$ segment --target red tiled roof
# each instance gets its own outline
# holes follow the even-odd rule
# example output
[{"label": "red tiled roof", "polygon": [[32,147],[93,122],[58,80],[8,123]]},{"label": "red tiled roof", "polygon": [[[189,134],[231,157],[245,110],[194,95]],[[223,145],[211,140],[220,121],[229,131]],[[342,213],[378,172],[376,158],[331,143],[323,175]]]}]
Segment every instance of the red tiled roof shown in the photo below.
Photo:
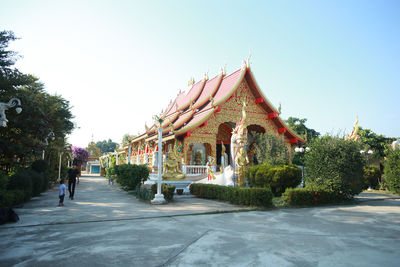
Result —
[{"label": "red tiled roof", "polygon": [[[170,103],[168,107],[162,115],[165,117],[162,127],[166,129],[162,133],[168,133],[171,129],[167,128],[172,122],[176,136],[181,135],[202,125],[214,113],[218,106],[226,102],[235,92],[241,82],[245,79],[255,98],[261,100],[258,104],[269,114],[271,114],[271,120],[283,134],[293,142],[297,142],[306,143],[296,135],[279,117],[274,115],[278,112],[260,90],[256,82],[252,73],[248,67],[243,67],[230,74],[225,76],[221,74],[209,80],[204,79],[194,84],[187,93],[183,92],[179,93],[175,100]],[[155,129],[153,126],[147,135],[155,134]],[[210,95],[214,97],[213,106],[210,100]],[[193,104],[190,109],[191,100]]]}]

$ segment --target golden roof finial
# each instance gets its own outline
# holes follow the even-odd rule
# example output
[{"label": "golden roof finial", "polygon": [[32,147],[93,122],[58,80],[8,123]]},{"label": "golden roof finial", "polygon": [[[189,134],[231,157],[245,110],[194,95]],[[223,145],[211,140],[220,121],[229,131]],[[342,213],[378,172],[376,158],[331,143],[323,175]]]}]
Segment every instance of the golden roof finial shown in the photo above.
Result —
[{"label": "golden roof finial", "polygon": [[195,82],[194,78],[192,77],[191,77],[188,83],[188,87],[192,86]]},{"label": "golden roof finial", "polygon": [[207,81],[209,79],[208,74],[209,70],[205,73],[204,78],[204,80]]},{"label": "golden roof finial", "polygon": [[250,68],[250,64],[251,54],[251,50],[249,50],[249,53],[246,66],[248,67],[246,68]]},{"label": "golden roof finial", "polygon": [[279,103],[279,106],[277,111],[280,116],[281,113],[281,103]]}]

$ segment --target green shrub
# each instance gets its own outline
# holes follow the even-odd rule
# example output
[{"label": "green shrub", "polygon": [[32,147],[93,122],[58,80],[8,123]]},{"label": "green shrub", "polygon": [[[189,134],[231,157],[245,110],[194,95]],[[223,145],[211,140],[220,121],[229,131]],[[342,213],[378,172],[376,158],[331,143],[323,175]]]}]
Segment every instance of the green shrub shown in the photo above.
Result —
[{"label": "green shrub", "polygon": [[[162,184],[161,191],[161,192],[164,196],[164,199],[168,201],[171,201],[173,199],[174,193],[176,187],[171,185],[166,184]],[[154,195],[157,194],[157,183],[151,186],[152,191]]]},{"label": "green shrub", "polygon": [[6,190],[8,185],[9,176],[5,172],[1,171],[0,172],[0,191],[2,190]]},{"label": "green shrub", "polygon": [[37,172],[42,174],[45,173],[48,168],[48,165],[46,161],[42,160],[38,160],[34,161],[31,165],[31,169]]},{"label": "green shrub", "polygon": [[306,152],[305,157],[305,164],[307,167],[307,171],[305,179],[305,185],[308,186],[327,189],[327,191],[342,192],[351,196],[360,193],[363,189],[364,185],[363,174],[363,168],[366,162],[360,152],[360,144],[352,141],[347,141],[338,137],[324,136],[325,137],[313,139],[309,144],[310,151]]},{"label": "green shrub", "polygon": [[283,202],[287,205],[296,206],[312,206],[326,204],[330,204],[339,203],[347,199],[347,195],[343,193],[332,191],[328,191],[322,188],[313,188],[308,187],[304,188],[289,188],[282,194],[282,198]]},{"label": "green shrub", "polygon": [[24,193],[24,201],[29,201],[32,195],[32,180],[30,175],[30,171],[26,170],[22,170],[11,176],[9,180],[8,187],[9,190],[22,190]]},{"label": "green shrub", "polygon": [[23,190],[19,190],[18,189],[14,190],[3,190],[5,191],[0,190],[0,196],[1,194],[0,201],[0,207],[12,207],[23,203],[25,198],[25,193]]},{"label": "green shrub", "polygon": [[256,206],[267,207],[272,206],[272,200],[273,194],[269,188],[255,188],[233,187],[229,187],[225,186],[208,184],[192,183],[190,186],[190,192],[197,197],[211,199],[215,199],[220,200],[227,201],[233,204],[241,205]]},{"label": "green shrub", "polygon": [[249,168],[247,172],[249,178],[248,179],[249,186],[254,187],[270,187],[275,196],[280,196],[284,192],[286,188],[296,187],[300,184],[301,180],[301,170],[297,166],[293,165],[282,165],[272,166],[268,164],[264,164],[260,165],[256,165]]},{"label": "green shrub", "polygon": [[389,149],[387,153],[387,160],[385,165],[384,172],[385,176],[384,177],[386,185],[389,190],[398,194],[400,194],[400,151],[399,149],[395,150]]},{"label": "green shrub", "polygon": [[141,184],[142,183],[148,179],[149,175],[149,171],[147,165],[124,164],[123,164],[115,166],[115,172],[117,181],[121,186],[126,187],[129,189],[135,189],[137,185]]},{"label": "green shrub", "polygon": [[152,188],[149,188],[145,186],[137,186],[136,189],[136,196],[140,199],[148,201],[152,200],[154,198],[154,194]]},{"label": "green shrub", "polygon": [[32,170],[28,170],[29,175],[32,181],[32,196],[39,196],[43,189],[43,184],[44,180],[42,175],[37,172]]},{"label": "green shrub", "polygon": [[289,160],[289,155],[288,150],[282,138],[279,138],[273,134],[269,133],[259,134],[261,133],[255,133],[254,136],[256,145],[255,148],[255,152],[258,163],[266,163],[272,165],[281,165],[288,164]]},{"label": "green shrub", "polygon": [[379,168],[371,165],[372,166],[364,167],[364,189],[366,189],[370,187],[374,189],[378,189],[381,177],[381,173]]}]

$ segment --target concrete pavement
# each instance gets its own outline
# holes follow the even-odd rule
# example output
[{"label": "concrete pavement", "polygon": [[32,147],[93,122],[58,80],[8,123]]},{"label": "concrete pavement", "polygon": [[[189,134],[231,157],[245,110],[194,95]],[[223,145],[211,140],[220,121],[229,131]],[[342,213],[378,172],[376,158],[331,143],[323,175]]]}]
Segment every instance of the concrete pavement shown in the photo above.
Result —
[{"label": "concrete pavement", "polygon": [[[154,206],[138,200],[133,196],[115,186],[108,186],[105,178],[83,176],[76,190],[75,200],[71,201],[66,198],[64,207],[57,207],[58,202],[57,191],[52,190],[26,204],[20,209],[16,209],[21,221],[15,224],[0,225],[0,266],[186,266],[399,266],[400,236],[400,200],[383,196],[381,201],[371,201],[373,195],[356,205],[258,211],[225,203],[190,197],[181,197],[166,205]],[[228,212],[212,214],[219,211]]]}]

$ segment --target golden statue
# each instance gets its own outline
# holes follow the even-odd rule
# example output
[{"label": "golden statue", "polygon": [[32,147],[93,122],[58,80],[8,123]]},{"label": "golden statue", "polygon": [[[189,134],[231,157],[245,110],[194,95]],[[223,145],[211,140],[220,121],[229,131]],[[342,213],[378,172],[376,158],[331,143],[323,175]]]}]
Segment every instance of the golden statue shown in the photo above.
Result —
[{"label": "golden statue", "polygon": [[245,185],[245,178],[247,165],[249,162],[246,151],[245,151],[244,147],[241,147],[239,153],[239,155],[235,158],[235,162],[237,166],[238,180],[238,185],[241,187]]},{"label": "golden statue", "polygon": [[177,147],[176,147],[172,150],[174,151],[169,152],[166,160],[164,164],[164,169],[165,171],[162,177],[166,180],[177,180],[184,179],[187,175],[183,174],[180,168],[180,161],[181,161],[179,153],[177,151]]}]

